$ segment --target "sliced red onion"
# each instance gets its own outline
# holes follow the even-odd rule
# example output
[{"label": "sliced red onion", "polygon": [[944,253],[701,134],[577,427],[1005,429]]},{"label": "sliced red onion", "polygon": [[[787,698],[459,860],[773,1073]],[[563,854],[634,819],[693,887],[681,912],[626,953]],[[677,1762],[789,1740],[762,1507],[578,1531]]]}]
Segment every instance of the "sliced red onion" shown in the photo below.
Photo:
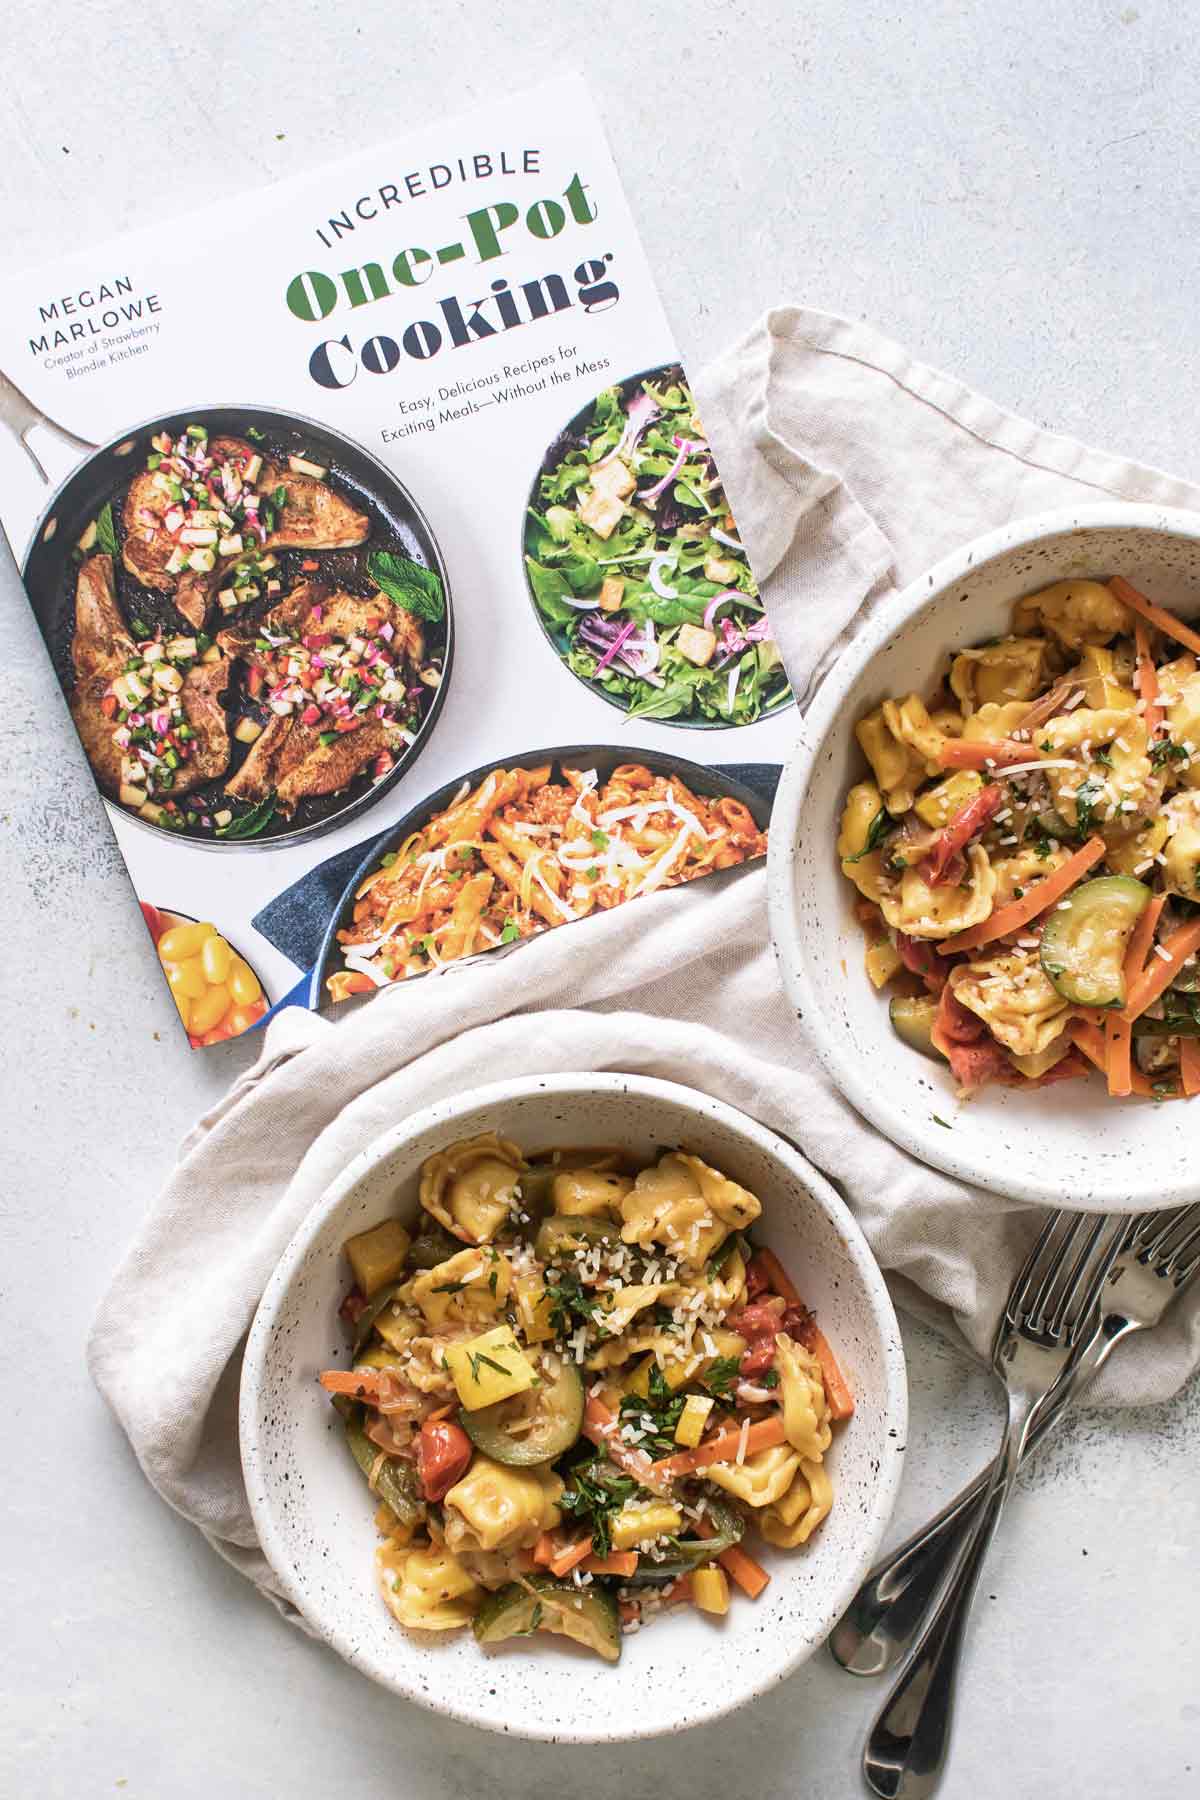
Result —
[{"label": "sliced red onion", "polygon": [[746,598],[739,590],[729,589],[718,594],[711,599],[706,608],[703,618],[703,624],[706,629],[711,629],[713,619],[718,609],[727,601],[740,601]]},{"label": "sliced red onion", "polygon": [[561,597],[564,602],[576,610],[589,612],[599,609],[599,601],[577,598],[564,593]]},{"label": "sliced red onion", "polygon": [[716,527],[710,529],[709,535],[716,541],[737,551],[744,553],[744,546],[735,538],[726,534]]},{"label": "sliced red onion", "polygon": [[600,460],[596,466],[601,467],[614,458],[632,453],[642,435],[660,411],[659,405],[643,388],[627,409],[625,426],[618,444]]},{"label": "sliced red onion", "polygon": [[676,437],[672,440],[678,445],[678,451],[671,469],[654,486],[637,494],[636,498],[644,502],[655,500],[675,479],[691,451],[698,447],[689,440]]},{"label": "sliced red onion", "polygon": [[597,675],[603,671],[613,659],[629,637],[637,630],[636,621],[631,619],[621,630],[599,662],[596,671]]}]

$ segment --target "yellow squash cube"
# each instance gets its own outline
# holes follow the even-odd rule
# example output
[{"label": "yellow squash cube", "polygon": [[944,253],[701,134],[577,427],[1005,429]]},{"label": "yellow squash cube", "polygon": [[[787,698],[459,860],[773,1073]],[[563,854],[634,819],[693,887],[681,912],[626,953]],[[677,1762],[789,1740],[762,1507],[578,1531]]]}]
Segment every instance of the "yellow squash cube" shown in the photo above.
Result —
[{"label": "yellow squash cube", "polygon": [[982,777],[974,771],[961,771],[951,775],[924,794],[915,803],[914,810],[925,824],[938,829],[948,824],[951,818],[983,789]]},{"label": "yellow squash cube", "polygon": [[718,1567],[710,1566],[697,1571],[692,1575],[691,1588],[692,1600],[698,1609],[714,1615],[723,1615],[728,1612],[730,1598],[728,1580],[723,1570]]},{"label": "yellow squash cube", "polygon": [[675,1535],[683,1524],[683,1512],[676,1506],[666,1501],[648,1500],[644,1501],[627,1501],[612,1518],[610,1529],[611,1546],[614,1551],[628,1550],[662,1535]]},{"label": "yellow squash cube", "polygon": [[529,1390],[537,1380],[536,1371],[522,1353],[511,1326],[504,1324],[464,1343],[447,1346],[444,1353],[446,1365],[453,1379],[464,1408],[474,1411]]},{"label": "yellow squash cube", "polygon": [[521,1331],[527,1345],[553,1340],[555,1333],[549,1321],[553,1303],[540,1278],[519,1275],[514,1282],[514,1294]]},{"label": "yellow squash cube", "polygon": [[410,1235],[397,1219],[387,1219],[378,1225],[347,1240],[344,1247],[358,1286],[368,1299],[399,1275],[410,1245]]},{"label": "yellow squash cube", "polygon": [[699,1444],[714,1404],[714,1399],[708,1396],[688,1395],[674,1433],[674,1441],[685,1448],[694,1448]]}]

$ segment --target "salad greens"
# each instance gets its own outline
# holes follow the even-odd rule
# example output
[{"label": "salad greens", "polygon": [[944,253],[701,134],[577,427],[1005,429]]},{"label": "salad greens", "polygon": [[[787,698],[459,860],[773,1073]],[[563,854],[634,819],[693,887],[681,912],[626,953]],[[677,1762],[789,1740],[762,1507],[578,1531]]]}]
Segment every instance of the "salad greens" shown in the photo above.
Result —
[{"label": "salad greens", "polygon": [[697,725],[742,726],[791,700],[790,686],[687,384],[677,367],[600,392],[588,424],[561,437],[553,446],[525,527],[526,570],[533,601],[550,636],[570,671],[635,717]]}]

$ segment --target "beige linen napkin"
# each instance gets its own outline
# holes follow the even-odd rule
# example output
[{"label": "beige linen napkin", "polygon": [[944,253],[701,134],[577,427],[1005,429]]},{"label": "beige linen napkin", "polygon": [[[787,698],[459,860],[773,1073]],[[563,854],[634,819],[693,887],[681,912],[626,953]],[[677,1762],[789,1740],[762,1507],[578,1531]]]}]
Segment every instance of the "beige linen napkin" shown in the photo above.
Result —
[{"label": "beige linen napkin", "polygon": [[[155,1488],[272,1598],[280,1592],[256,1541],[238,1464],[236,1409],[242,1345],[267,1278],[293,1232],[347,1162],[381,1133],[427,1103],[503,1076],[588,1069],[623,1070],[678,1080],[724,1098],[795,1141],[844,1191],[901,1301],[953,1330],[985,1354],[1004,1295],[1040,1221],[1038,1211],[968,1187],[925,1167],[876,1134],[832,1088],[809,1053],[781,989],[768,937],[763,868],[739,869],[586,921],[442,975],[388,990],[337,1023],[292,1008],[270,1025],[259,1061],[186,1139],[178,1167],[123,1262],[91,1332],[89,1366]],[[698,383],[703,411],[797,691],[808,692],[854,627],[956,543],[1020,515],[1103,495],[1200,509],[1200,489],[1037,430],[927,367],[872,330],[823,314],[787,308],[771,315]],[[1200,1361],[1200,1295],[1192,1295],[1163,1328],[1123,1348],[1104,1372],[1093,1398],[1107,1404],[1145,1405],[1168,1397]]]}]

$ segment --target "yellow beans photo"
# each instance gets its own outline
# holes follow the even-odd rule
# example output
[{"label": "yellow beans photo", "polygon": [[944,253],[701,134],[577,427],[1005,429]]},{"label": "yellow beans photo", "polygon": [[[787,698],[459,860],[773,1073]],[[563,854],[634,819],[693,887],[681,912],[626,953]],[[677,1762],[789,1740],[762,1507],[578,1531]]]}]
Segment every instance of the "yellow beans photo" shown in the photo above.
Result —
[{"label": "yellow beans photo", "polygon": [[208,988],[201,997],[192,1001],[190,1027],[193,1034],[202,1035],[215,1027],[230,1008],[229,990],[223,985],[218,984]]},{"label": "yellow beans photo", "polygon": [[200,958],[207,981],[212,984],[224,984],[229,976],[233,955],[229,945],[221,936],[215,934],[205,939],[201,947]]},{"label": "yellow beans photo", "polygon": [[184,1026],[194,1046],[209,1046],[241,1035],[260,1022],[270,1008],[257,974],[210,922],[195,922],[147,905],[144,910],[168,984]]},{"label": "yellow beans photo", "polygon": [[241,957],[233,956],[228,979],[229,988],[234,1000],[241,1006],[249,1005],[259,999],[262,990],[257,975]]},{"label": "yellow beans photo", "polygon": [[182,996],[192,999],[199,999],[206,993],[208,986],[201,958],[193,955],[189,960],[178,962],[163,961],[169,984],[177,997]]}]

